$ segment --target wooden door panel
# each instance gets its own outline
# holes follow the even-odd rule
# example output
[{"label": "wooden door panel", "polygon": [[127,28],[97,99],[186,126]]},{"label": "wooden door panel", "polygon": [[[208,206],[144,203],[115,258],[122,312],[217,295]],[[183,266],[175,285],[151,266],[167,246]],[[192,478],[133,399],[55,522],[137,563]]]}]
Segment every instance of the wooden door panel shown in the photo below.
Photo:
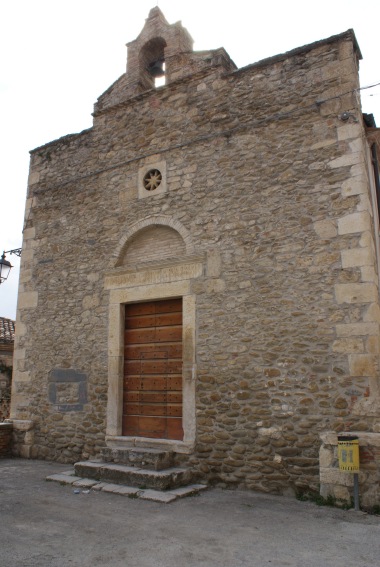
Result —
[{"label": "wooden door panel", "polygon": [[143,359],[155,359],[155,358],[182,359],[182,342],[176,343],[152,344],[125,344],[125,360],[134,359],[138,360]]},{"label": "wooden door panel", "polygon": [[163,327],[155,329],[155,342],[162,343],[162,342],[181,341],[182,339],[182,326],[174,326],[172,327]]},{"label": "wooden door panel", "polygon": [[163,377],[158,375],[156,376],[146,376],[143,378],[135,376],[124,378],[124,388],[129,391],[137,391],[141,390],[148,391],[176,391],[181,393],[182,389],[182,375]]},{"label": "wooden door panel", "polygon": [[124,389],[123,396],[123,403],[130,402],[140,402],[140,398],[141,394],[140,391],[131,391]]},{"label": "wooden door panel", "polygon": [[182,418],[178,417],[179,418],[168,418],[167,421],[167,434],[169,439],[182,440],[183,438]]},{"label": "wooden door panel", "polygon": [[152,416],[166,416],[168,413],[167,405],[165,404],[147,404],[145,403],[140,405],[139,412],[141,415]]},{"label": "wooden door panel", "polygon": [[130,377],[124,377],[123,386],[124,392],[138,391],[142,389],[141,386],[141,378],[138,376],[134,377],[128,376]]},{"label": "wooden door panel", "polygon": [[182,326],[182,312],[177,312],[173,313],[157,314],[155,317],[155,326],[157,327],[177,325]]},{"label": "wooden door panel", "polygon": [[155,403],[182,404],[182,392],[158,391],[131,391],[127,390],[129,391],[124,391],[124,402],[149,403]]},{"label": "wooden door panel", "polygon": [[169,416],[182,417],[182,404],[164,403],[154,403],[150,404],[145,402],[141,403],[133,403],[127,402],[123,404],[123,410],[124,414],[138,416],[136,415],[159,416]]},{"label": "wooden door panel", "polygon": [[152,303],[155,303],[155,313],[181,312],[182,314],[182,299],[176,299],[160,300]]},{"label": "wooden door panel", "polygon": [[167,326],[178,325],[182,325],[182,312],[175,312],[173,313],[150,314],[142,315],[138,315],[131,317],[127,317],[125,323],[125,329],[130,329],[147,328]]},{"label": "wooden door panel", "polygon": [[149,376],[145,376],[141,383],[141,389],[143,390],[147,390],[151,391],[154,390],[167,390],[167,380],[165,377],[159,376],[153,377]]},{"label": "wooden door panel", "polygon": [[181,417],[182,415],[182,404],[175,404],[171,403],[173,404],[167,404],[167,414],[168,416],[172,416]]},{"label": "wooden door panel", "polygon": [[125,329],[129,329],[148,328],[155,327],[156,323],[156,316],[153,312],[153,314],[143,315],[141,316],[127,317],[125,321]]},{"label": "wooden door panel", "polygon": [[124,363],[124,368],[125,372],[128,376],[135,375],[162,374],[162,375],[173,374],[180,374],[182,371],[182,362],[180,359],[168,361],[166,358],[160,359],[159,358],[148,360],[144,359],[138,360],[126,360]]},{"label": "wooden door panel", "polygon": [[167,395],[167,402],[170,403],[178,403],[182,404],[182,392],[167,392],[166,397]]},{"label": "wooden door panel", "polygon": [[123,406],[123,414],[125,414],[129,416],[138,416],[140,413],[139,408],[139,404],[128,403],[124,403]]},{"label": "wooden door panel", "polygon": [[171,390],[182,391],[182,376],[171,376],[167,378],[167,390]]},{"label": "wooden door panel", "polygon": [[126,342],[129,344],[133,343],[135,344],[158,343],[180,341],[182,340],[182,326],[176,326],[172,327],[151,328],[147,329],[143,328],[139,329],[127,329],[125,332]]},{"label": "wooden door panel", "polygon": [[[144,403],[166,403],[168,400],[168,394],[166,391],[160,392],[147,392],[141,391],[137,394],[139,394],[139,402]],[[182,395],[181,398],[182,400]]]},{"label": "wooden door panel", "polygon": [[124,415],[122,424],[123,428],[123,435],[130,436],[139,436],[165,439],[182,440],[183,438],[182,418],[160,417],[132,416]]},{"label": "wooden door panel", "polygon": [[168,374],[168,363],[166,359],[161,360],[158,359],[154,360],[141,360],[141,375],[157,374],[164,375]]},{"label": "wooden door panel", "polygon": [[167,363],[167,373],[170,374],[181,374],[182,372],[182,360],[169,360]]},{"label": "wooden door panel", "polygon": [[164,404],[149,404],[145,403],[139,404],[134,404],[126,403],[123,407],[124,413],[128,415],[132,415],[136,416],[138,415],[155,416],[160,416],[173,415],[168,408],[166,403]]},{"label": "wooden door panel", "polygon": [[126,305],[123,398],[123,422],[122,427],[123,435],[183,440],[182,417],[182,299],[172,299],[171,300],[147,302],[140,304]]},{"label": "wooden door panel", "polygon": [[126,307],[126,316],[131,317],[139,315],[154,314],[156,313],[155,306],[154,302],[141,302],[143,303],[129,304]]},{"label": "wooden door panel", "polygon": [[156,343],[156,328],[149,328],[147,329],[127,329],[125,332],[125,339],[128,344],[149,343]]},{"label": "wooden door panel", "polygon": [[131,436],[135,436],[138,435],[139,427],[139,417],[137,416],[130,416],[123,413],[122,422],[122,429],[123,435]]},{"label": "wooden door panel", "polygon": [[124,363],[124,370],[126,375],[130,376],[134,375],[139,376],[141,375],[141,361],[139,360],[125,360]]},{"label": "wooden door panel", "polygon": [[143,360],[163,360],[163,359],[167,360],[169,356],[167,350],[160,351],[156,350],[151,350],[153,351],[141,351],[140,354],[140,359]]},{"label": "wooden door panel", "polygon": [[150,437],[163,437],[166,435],[167,423],[167,419],[164,417],[157,417],[139,416],[139,428],[143,436]]}]

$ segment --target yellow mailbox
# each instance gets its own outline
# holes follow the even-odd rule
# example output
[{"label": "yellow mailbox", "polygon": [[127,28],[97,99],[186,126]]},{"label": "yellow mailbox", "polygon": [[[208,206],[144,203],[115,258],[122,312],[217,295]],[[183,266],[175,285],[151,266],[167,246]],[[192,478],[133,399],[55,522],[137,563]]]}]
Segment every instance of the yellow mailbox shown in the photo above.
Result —
[{"label": "yellow mailbox", "polygon": [[354,473],[359,473],[359,441],[357,436],[350,436],[338,436],[338,452],[339,470]]}]

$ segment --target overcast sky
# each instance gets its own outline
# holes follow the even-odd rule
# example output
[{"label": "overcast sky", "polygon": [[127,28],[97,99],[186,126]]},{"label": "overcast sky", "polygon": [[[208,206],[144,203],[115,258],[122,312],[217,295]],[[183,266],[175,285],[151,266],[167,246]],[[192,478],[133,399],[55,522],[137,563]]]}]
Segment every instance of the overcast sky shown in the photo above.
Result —
[{"label": "overcast sky", "polygon": [[[136,38],[142,29],[151,8],[158,3],[152,0],[10,0],[0,5],[0,104],[1,112],[0,145],[0,184],[1,198],[0,251],[20,247],[22,243],[22,230],[30,150],[67,134],[78,132],[91,126],[93,103],[126,69],[126,43]],[[194,38],[194,50],[213,49],[223,46],[239,67],[354,28],[363,56],[360,66],[361,87],[380,83],[379,34],[380,0],[320,0],[316,2],[273,0],[269,2],[241,0],[223,3],[219,0],[160,0],[158,4],[170,24],[180,20]],[[14,256],[7,256],[14,266],[8,280],[0,286],[0,316],[15,318],[16,311],[19,259]],[[380,86],[362,91],[363,112],[372,113],[380,127]]]}]

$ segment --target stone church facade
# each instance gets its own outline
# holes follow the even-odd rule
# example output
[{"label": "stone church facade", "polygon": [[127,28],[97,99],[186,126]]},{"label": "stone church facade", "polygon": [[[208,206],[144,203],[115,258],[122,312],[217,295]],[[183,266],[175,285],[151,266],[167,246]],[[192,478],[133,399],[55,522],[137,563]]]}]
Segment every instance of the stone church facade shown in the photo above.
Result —
[{"label": "stone church facade", "polygon": [[[17,319],[11,417],[14,429],[14,452],[23,456],[69,462],[97,457],[103,449],[137,448],[173,450],[176,461],[192,467],[202,480],[285,494],[321,486],[322,493],[349,498],[350,480],[336,468],[336,439],[339,432],[357,432],[361,447],[361,488],[366,505],[380,501],[379,308],[378,278],[379,232],[375,168],[380,140],[372,116],[362,117],[359,94],[358,66],[361,56],[353,30],[238,69],[223,48],[194,53],[190,35],[179,22],[170,26],[158,8],[152,9],[138,38],[128,44],[127,70],[95,103],[92,128],[32,150],[26,211]],[[155,87],[155,77],[164,74],[165,85]]]}]

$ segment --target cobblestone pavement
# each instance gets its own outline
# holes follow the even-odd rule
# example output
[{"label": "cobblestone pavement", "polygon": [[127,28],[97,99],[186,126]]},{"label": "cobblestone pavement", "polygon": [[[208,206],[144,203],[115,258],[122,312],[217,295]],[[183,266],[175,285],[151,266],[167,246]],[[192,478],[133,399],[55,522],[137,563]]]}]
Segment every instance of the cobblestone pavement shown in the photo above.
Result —
[{"label": "cobblestone pavement", "polygon": [[74,493],[73,487],[45,481],[45,477],[66,470],[68,465],[39,461],[1,459],[0,464],[0,565],[6,567],[91,567],[95,566],[126,567],[234,567],[242,566],[259,567],[373,567],[378,565],[380,550],[380,517],[328,508],[319,508],[313,504],[283,497],[270,496],[251,492],[210,489],[195,497],[185,498],[170,504],[163,504],[97,491]]}]

